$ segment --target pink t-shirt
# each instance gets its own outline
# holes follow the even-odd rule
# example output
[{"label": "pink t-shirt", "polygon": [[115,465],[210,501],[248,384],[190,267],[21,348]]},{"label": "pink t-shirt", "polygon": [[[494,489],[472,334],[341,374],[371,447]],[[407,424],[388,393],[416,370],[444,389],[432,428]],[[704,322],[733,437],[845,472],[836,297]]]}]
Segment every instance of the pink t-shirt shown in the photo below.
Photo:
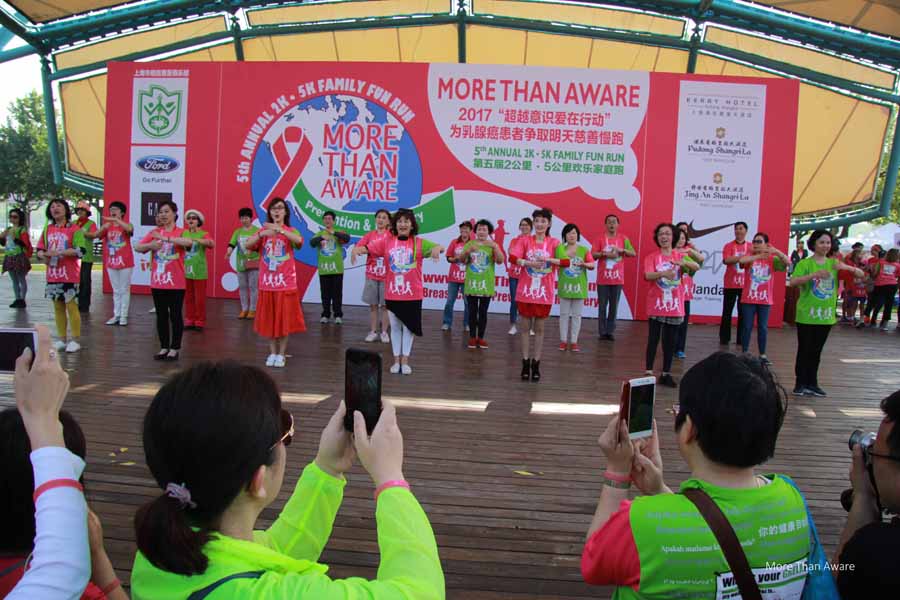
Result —
[{"label": "pink t-shirt", "polygon": [[[279,233],[270,237],[261,237],[257,244],[250,249],[260,249],[260,265],[258,277],[258,289],[262,291],[273,292],[297,290],[296,268],[294,254],[295,245],[283,234]],[[286,228],[297,235],[301,235],[295,228]]]},{"label": "pink t-shirt", "polygon": [[898,275],[900,275],[900,263],[893,262],[889,262],[885,259],[881,259],[877,262],[880,266],[878,274],[874,282],[875,286],[882,286],[897,285],[898,281]]},{"label": "pink t-shirt", "polygon": [[[512,279],[518,279],[521,275],[523,268],[512,262],[507,262],[507,269],[508,277]],[[521,240],[531,236],[525,235],[519,235],[511,240],[507,254],[507,258],[516,244],[520,242]]]},{"label": "pink t-shirt", "polygon": [[745,276],[744,285],[741,296],[741,303],[752,304],[773,305],[774,301],[773,293],[774,289],[774,274],[775,270],[774,257],[756,260],[749,265],[744,265]]},{"label": "pink t-shirt", "polygon": [[[457,262],[449,264],[448,282],[465,283],[466,264],[461,262]],[[447,256],[459,259],[468,241],[461,242],[458,237],[450,242],[446,252]]]},{"label": "pink t-shirt", "polygon": [[[48,283],[80,283],[80,276],[81,260],[76,256],[56,256],[48,259],[46,274]],[[43,250],[63,251],[75,248],[74,239],[75,235],[81,230],[76,224],[68,224],[62,227],[51,223],[47,228],[45,234],[41,236],[37,248]]]},{"label": "pink t-shirt", "polygon": [[[624,258],[621,254],[616,258],[602,258],[598,259],[597,271],[597,285],[624,285],[624,277],[625,271]],[[621,252],[626,247],[626,243],[631,247],[630,241],[623,235],[609,236],[605,232],[597,240],[591,249],[592,252],[606,252],[616,248]]]},{"label": "pink t-shirt", "polygon": [[388,270],[385,282],[385,299],[395,301],[408,301],[423,300],[422,266],[425,255],[430,253],[435,244],[427,240],[417,237],[401,240],[392,235],[374,241],[367,246],[369,254],[386,258]]},{"label": "pink t-shirt", "polygon": [[[384,257],[377,257],[369,253],[366,259],[366,278],[377,281],[384,281],[386,277],[386,270]],[[364,235],[358,243],[361,246],[367,246],[374,241],[392,234],[386,229],[381,231],[375,230],[371,231]]]},{"label": "pink t-shirt", "polygon": [[[742,289],[744,286],[744,272],[735,264],[726,265],[726,270],[724,280],[724,287],[727,289]],[[746,255],[751,249],[751,243],[746,241],[741,244],[733,241],[726,244],[723,248],[723,259],[734,257],[740,257]]]},{"label": "pink t-shirt", "polygon": [[649,316],[674,317],[684,317],[684,287],[681,280],[682,274],[681,262],[686,254],[678,250],[674,250],[667,257],[659,250],[644,258],[644,272],[647,273],[674,270],[677,277],[673,280],[661,278],[649,282],[650,286],[647,295],[647,311]]},{"label": "pink t-shirt", "polygon": [[134,258],[131,243],[131,235],[127,234],[125,229],[112,223],[100,236],[106,240],[104,251],[104,265],[106,269],[119,270],[134,267]]},{"label": "pink t-shirt", "polygon": [[[553,305],[556,286],[556,271],[557,267],[545,262],[543,267],[536,269],[530,266],[524,266],[520,275],[516,295],[516,302]],[[542,242],[537,242],[534,236],[523,236],[510,247],[510,255],[519,258],[529,261],[547,261],[555,256],[557,247],[561,243],[559,239],[547,236]]]},{"label": "pink t-shirt", "polygon": [[[160,250],[151,252],[151,268],[150,287],[154,289],[167,289],[176,290],[185,289],[185,279],[184,262],[185,248],[170,241],[164,241]],[[168,239],[183,237],[184,229],[176,226],[169,232],[163,227],[156,228],[150,232],[141,240],[139,244],[147,244],[156,239],[152,236],[157,233]]]}]

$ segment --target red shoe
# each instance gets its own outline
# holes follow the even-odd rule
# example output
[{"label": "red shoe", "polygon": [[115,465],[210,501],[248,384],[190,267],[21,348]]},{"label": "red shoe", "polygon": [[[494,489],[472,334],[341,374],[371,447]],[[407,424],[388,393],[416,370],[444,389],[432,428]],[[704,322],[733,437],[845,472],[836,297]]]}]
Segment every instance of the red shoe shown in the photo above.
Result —
[{"label": "red shoe", "polygon": [[467,347],[470,349],[476,349],[478,346],[478,342],[477,338],[471,337],[470,336]]},{"label": "red shoe", "polygon": [[568,344],[564,342],[561,342],[559,346],[559,350],[562,351],[566,351],[568,348]]},{"label": "red shoe", "polygon": [[482,339],[478,339],[478,347],[482,349],[488,349],[489,346],[486,340]]},{"label": "red shoe", "polygon": [[577,343],[572,343],[570,347],[570,351],[573,352],[580,352],[580,349]]}]

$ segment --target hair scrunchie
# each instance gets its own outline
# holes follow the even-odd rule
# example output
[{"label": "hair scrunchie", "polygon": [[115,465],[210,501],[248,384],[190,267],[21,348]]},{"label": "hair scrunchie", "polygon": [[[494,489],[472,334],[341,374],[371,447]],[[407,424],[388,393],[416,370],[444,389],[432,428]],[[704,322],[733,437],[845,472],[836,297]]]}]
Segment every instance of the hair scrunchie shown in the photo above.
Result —
[{"label": "hair scrunchie", "polygon": [[168,483],[165,490],[167,496],[176,499],[179,503],[181,508],[187,506],[191,508],[196,508],[196,503],[192,501],[190,492],[184,484]]}]

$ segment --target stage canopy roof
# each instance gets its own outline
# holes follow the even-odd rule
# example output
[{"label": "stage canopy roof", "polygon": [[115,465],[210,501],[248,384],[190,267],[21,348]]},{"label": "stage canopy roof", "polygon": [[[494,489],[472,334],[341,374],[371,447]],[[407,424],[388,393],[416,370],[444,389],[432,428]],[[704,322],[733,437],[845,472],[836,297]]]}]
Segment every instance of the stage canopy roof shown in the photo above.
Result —
[{"label": "stage canopy roof", "polygon": [[[121,60],[234,61],[287,61],[310,60],[361,61],[468,62],[701,73],[795,78],[801,81],[800,105],[793,204],[794,229],[806,229],[815,224],[837,225],[869,219],[886,213],[894,185],[900,161],[895,124],[900,97],[900,0],[784,0],[747,2],[738,0],[575,1],[565,0],[335,0],[276,2],[229,0],[0,0],[0,62],[35,53],[42,57],[45,99],[59,95],[64,129],[51,135],[55,177],[75,187],[102,194],[107,61]],[[53,102],[47,101],[48,122],[53,122]]]}]

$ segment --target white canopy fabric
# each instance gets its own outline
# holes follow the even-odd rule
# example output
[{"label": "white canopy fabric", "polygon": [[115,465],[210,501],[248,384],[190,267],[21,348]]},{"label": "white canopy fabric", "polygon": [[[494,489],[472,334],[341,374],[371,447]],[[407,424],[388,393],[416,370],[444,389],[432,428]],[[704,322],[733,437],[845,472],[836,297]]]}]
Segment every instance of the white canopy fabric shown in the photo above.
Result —
[{"label": "white canopy fabric", "polygon": [[900,224],[890,223],[874,228],[864,233],[841,239],[841,251],[847,251],[855,242],[861,242],[868,248],[875,244],[880,244],[883,248],[887,249],[900,246]]}]

